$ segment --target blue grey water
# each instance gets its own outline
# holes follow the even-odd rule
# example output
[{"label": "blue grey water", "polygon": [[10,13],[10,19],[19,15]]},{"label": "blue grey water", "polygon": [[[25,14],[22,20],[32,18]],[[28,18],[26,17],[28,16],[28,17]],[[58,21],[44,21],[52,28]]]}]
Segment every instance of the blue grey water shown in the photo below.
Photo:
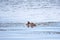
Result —
[{"label": "blue grey water", "polygon": [[60,23],[54,23],[56,24],[52,23],[55,25],[48,25],[50,26],[46,25],[42,25],[44,26],[38,25],[36,27],[32,28],[28,28],[25,24],[19,23],[0,23],[0,40],[60,40]]},{"label": "blue grey water", "polygon": [[[60,20],[60,0],[0,0],[0,40],[60,40],[60,22],[59,24]],[[37,24],[37,26],[33,28],[29,28],[24,24],[27,20],[28,22],[28,20],[34,22],[47,22],[45,21],[50,22],[51,21],[56,22],[56,21],[59,23],[50,23],[52,24],[46,23],[48,24],[44,25]],[[23,23],[17,23],[19,22],[25,22]]]}]

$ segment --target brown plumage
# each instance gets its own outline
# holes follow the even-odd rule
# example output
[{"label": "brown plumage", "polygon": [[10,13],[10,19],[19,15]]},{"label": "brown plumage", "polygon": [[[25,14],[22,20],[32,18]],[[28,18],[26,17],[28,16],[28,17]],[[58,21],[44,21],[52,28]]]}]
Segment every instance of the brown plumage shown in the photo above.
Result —
[{"label": "brown plumage", "polygon": [[28,26],[26,27],[31,27],[32,28],[36,26],[36,24],[35,23],[31,23],[28,21],[26,25]]}]

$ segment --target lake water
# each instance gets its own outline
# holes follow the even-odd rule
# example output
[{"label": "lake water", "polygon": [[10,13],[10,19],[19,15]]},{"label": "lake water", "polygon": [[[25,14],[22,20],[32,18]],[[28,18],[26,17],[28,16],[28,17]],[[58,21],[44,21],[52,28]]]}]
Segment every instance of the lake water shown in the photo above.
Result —
[{"label": "lake water", "polygon": [[36,27],[32,28],[28,28],[25,24],[15,23],[2,23],[4,24],[0,23],[0,40],[60,40],[60,23],[55,24],[50,26],[45,26],[37,25]]}]

